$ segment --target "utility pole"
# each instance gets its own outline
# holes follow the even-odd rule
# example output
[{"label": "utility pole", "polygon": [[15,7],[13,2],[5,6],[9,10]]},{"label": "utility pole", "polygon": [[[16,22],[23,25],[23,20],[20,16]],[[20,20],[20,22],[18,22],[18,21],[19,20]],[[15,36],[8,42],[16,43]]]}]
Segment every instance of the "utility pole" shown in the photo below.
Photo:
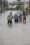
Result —
[{"label": "utility pole", "polygon": [[2,10],[3,8],[3,0],[2,1]]},{"label": "utility pole", "polygon": [[5,0],[4,1],[4,10],[5,8]]},{"label": "utility pole", "polygon": [[30,0],[29,1],[29,15],[30,13]]}]

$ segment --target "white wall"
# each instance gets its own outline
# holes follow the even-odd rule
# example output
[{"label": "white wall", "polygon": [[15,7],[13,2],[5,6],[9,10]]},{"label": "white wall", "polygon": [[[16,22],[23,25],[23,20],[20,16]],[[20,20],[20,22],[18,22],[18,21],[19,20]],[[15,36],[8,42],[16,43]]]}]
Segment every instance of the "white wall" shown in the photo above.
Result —
[{"label": "white wall", "polygon": [[16,8],[16,5],[13,5],[13,6],[9,4],[9,8],[10,8],[13,7],[11,8]]}]

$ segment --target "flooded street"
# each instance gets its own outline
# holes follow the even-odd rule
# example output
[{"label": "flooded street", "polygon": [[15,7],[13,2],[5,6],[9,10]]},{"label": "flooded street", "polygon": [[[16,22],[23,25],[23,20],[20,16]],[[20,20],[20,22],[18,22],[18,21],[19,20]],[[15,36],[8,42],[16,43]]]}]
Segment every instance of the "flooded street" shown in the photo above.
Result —
[{"label": "flooded street", "polygon": [[[24,24],[21,22],[22,23],[17,23],[15,24],[13,19],[13,21],[12,25],[8,25],[7,22],[7,17],[10,13],[10,11],[8,11],[6,12],[5,10],[5,13],[0,14],[0,45],[30,45],[30,14],[28,17],[27,15],[27,20],[26,24]],[[12,14],[15,15],[13,14],[17,11],[14,12],[13,10]]]}]

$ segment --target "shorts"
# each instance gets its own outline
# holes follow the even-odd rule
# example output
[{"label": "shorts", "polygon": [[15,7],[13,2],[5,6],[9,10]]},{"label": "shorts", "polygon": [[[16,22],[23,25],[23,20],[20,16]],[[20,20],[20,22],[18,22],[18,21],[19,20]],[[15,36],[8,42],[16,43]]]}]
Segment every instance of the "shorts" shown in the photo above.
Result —
[{"label": "shorts", "polygon": [[8,21],[8,25],[9,23],[12,24],[12,21]]}]

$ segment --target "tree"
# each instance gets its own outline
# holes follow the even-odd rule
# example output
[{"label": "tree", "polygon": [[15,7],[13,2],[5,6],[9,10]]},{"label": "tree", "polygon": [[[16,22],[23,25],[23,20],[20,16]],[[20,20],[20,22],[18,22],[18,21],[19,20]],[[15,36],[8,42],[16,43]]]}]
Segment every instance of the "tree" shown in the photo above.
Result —
[{"label": "tree", "polygon": [[16,6],[16,8],[18,11],[21,7],[22,6]]},{"label": "tree", "polygon": [[28,6],[26,9],[26,14],[28,14]]},{"label": "tree", "polygon": [[3,3],[4,8],[8,7],[8,2],[7,2],[4,0]]}]

